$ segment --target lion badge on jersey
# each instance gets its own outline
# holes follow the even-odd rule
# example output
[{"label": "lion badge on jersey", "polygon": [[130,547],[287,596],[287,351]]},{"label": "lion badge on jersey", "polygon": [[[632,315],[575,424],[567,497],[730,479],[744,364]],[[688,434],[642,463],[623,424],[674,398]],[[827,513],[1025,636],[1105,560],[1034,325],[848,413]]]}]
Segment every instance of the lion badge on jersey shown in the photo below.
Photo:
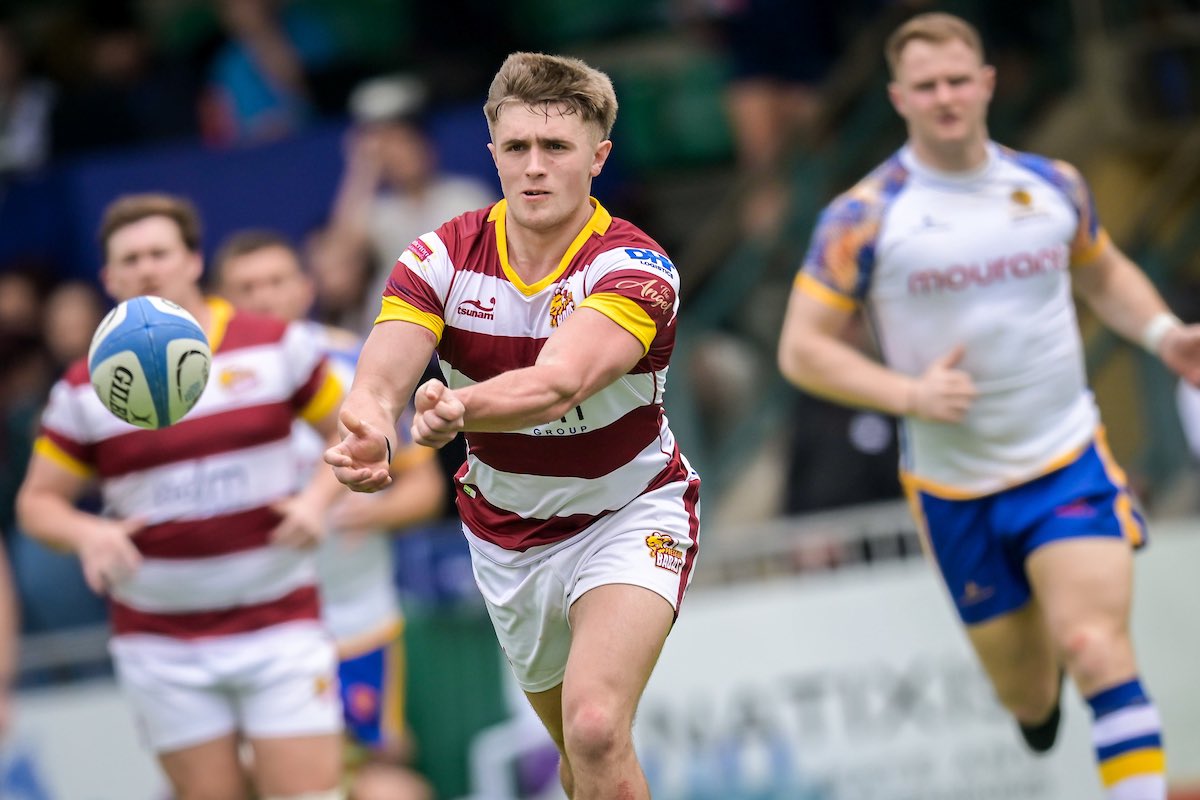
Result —
[{"label": "lion badge on jersey", "polygon": [[556,286],[550,304],[549,314],[551,327],[556,328],[562,324],[565,320],[575,309],[575,304],[573,296],[568,285],[564,283]]},{"label": "lion badge on jersey", "polygon": [[650,555],[654,560],[655,566],[674,573],[679,574],[683,565],[683,552],[676,547],[676,540],[668,534],[656,531],[646,537],[645,541],[650,550]]}]

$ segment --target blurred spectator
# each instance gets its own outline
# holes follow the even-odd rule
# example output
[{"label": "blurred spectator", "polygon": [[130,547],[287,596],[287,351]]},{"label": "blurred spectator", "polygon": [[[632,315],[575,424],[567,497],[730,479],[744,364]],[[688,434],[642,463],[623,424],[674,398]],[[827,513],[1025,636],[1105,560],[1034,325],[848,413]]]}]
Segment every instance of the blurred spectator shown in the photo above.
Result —
[{"label": "blurred spectator", "polygon": [[54,288],[45,300],[43,312],[42,335],[46,348],[55,365],[57,373],[61,374],[72,362],[87,355],[93,334],[106,310],[106,304],[94,284],[78,281],[69,281]]},{"label": "blurred spectator", "polygon": [[53,146],[55,157],[195,136],[199,129],[196,101],[199,88],[198,76],[185,60],[156,50],[129,4],[117,2],[109,4],[91,3],[79,14],[60,23],[57,46],[71,49],[70,56],[57,55],[63,88],[53,116]]},{"label": "blurred spectator", "polygon": [[203,122],[206,139],[217,144],[245,143],[278,139],[303,128],[318,112],[312,82],[315,75],[337,64],[341,54],[330,27],[311,10],[280,0],[219,0],[217,6],[227,39],[211,62],[204,100]]},{"label": "blurred spectator", "polygon": [[0,174],[32,172],[42,166],[50,154],[50,116],[55,97],[53,86],[45,79],[31,74],[24,46],[11,22],[0,22]]},{"label": "blurred spectator", "polygon": [[349,237],[327,225],[311,231],[303,242],[303,258],[308,267],[314,287],[315,298],[311,316],[319,322],[350,330],[363,337],[368,334],[379,309],[379,296],[368,297],[368,289],[374,289],[374,274],[377,257],[370,243],[359,236]]},{"label": "blurred spectator", "polygon": [[497,199],[494,190],[477,179],[440,173],[434,146],[423,127],[421,115],[426,101],[426,87],[413,78],[393,77],[370,80],[355,90],[349,102],[355,123],[350,135],[346,165],[333,209],[331,224],[337,238],[332,240],[348,250],[343,259],[348,262],[368,243],[380,257],[368,289],[366,313],[373,319],[378,313],[381,294],[397,257],[420,235],[437,228],[441,223],[462,213],[489,205]]}]

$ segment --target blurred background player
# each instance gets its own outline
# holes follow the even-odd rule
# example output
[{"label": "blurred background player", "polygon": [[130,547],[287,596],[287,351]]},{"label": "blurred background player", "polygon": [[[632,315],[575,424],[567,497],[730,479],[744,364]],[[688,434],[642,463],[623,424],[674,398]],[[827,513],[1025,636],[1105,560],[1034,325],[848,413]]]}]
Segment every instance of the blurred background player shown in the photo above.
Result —
[{"label": "blurred background player", "polygon": [[[292,434],[294,420],[305,420],[324,438],[333,434],[342,388],[308,327],[235,311],[225,300],[206,299],[198,285],[203,271],[199,214],[188,200],[162,193],[121,196],[107,207],[100,228],[103,286],[115,302],[146,294],[159,295],[188,309],[206,331],[213,354],[212,374],[201,399],[185,420],[159,431],[139,430],[116,418],[101,404],[90,384],[85,360],[74,363],[53,390],[17,504],[20,526],[33,537],[79,555],[89,587],[109,596],[113,638],[110,647],[117,674],[147,739],[180,798],[240,799],[251,797],[239,750],[244,739],[253,753],[252,785],[263,800],[340,798],[341,714],[336,688],[336,653],[320,618],[313,549],[324,532],[320,522],[342,491],[327,469],[316,469],[298,493]],[[73,505],[92,481],[99,481],[104,501],[104,517],[80,511]]]},{"label": "blurred background player", "polygon": [[[411,415],[405,415],[396,433],[398,445],[391,464],[392,484],[384,491],[373,494],[354,493],[339,500],[330,513],[330,530],[318,551],[322,614],[338,645],[340,690],[349,741],[373,757],[356,769],[350,792],[353,800],[404,800],[430,797],[430,789],[418,776],[400,766],[407,758],[409,745],[404,725],[404,657],[401,613],[395,585],[390,535],[439,516],[447,493],[432,449],[411,442]],[[354,333],[304,319],[314,303],[314,286],[293,245],[281,234],[267,230],[247,230],[230,235],[216,252],[214,272],[217,291],[239,309],[296,322],[309,328],[330,359],[330,365],[349,386],[362,342]],[[306,425],[294,426],[302,469],[306,471],[319,464],[325,445]]]},{"label": "blurred background player", "polygon": [[681,453],[661,407],[678,314],[679,274],[656,242],[629,222],[613,217],[588,193],[611,152],[617,101],[610,77],[574,58],[516,52],[506,59],[492,82],[485,108],[493,157],[506,198],[489,208],[460,215],[409,243],[395,267],[340,418],[347,435],[325,455],[341,480],[358,491],[376,491],[387,485],[391,433],[436,345],[445,379],[425,382],[416,394],[416,440],[436,447],[469,430],[468,462],[459,473],[458,503],[475,577],[514,675],[561,752],[560,778],[570,797],[646,799],[650,793],[631,740],[634,713],[693,574],[699,534],[699,478]]},{"label": "blurred background player", "polygon": [[[973,646],[1005,707],[1015,716],[1029,748],[1044,753],[1057,737],[1062,669],[1070,675],[1093,711],[1093,736],[1100,776],[1110,800],[1162,800],[1166,793],[1161,721],[1141,682],[1129,630],[1133,548],[1145,542],[1145,523],[1108,446],[1087,377],[1072,287],[1106,326],[1143,347],[1192,384],[1200,381],[1200,326],[1184,326],[1172,315],[1146,275],[1113,244],[1099,223],[1089,187],[1071,164],[1004,148],[989,138],[986,120],[996,78],[975,28],[956,16],[929,12],[903,23],[884,48],[892,76],[888,96],[908,128],[907,144],[824,210],[790,300],[779,350],[781,370],[796,384],[834,399],[902,416],[906,441],[902,470],[906,491]],[[861,304],[873,321],[885,364],[867,357],[842,339],[848,320]]]}]

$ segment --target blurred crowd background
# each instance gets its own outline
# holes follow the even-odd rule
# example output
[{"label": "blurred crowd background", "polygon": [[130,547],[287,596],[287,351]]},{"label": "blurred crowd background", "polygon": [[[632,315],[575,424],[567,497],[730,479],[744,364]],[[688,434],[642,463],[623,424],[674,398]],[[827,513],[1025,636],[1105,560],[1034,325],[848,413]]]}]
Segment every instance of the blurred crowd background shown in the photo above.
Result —
[{"label": "blurred crowd background", "polygon": [[[705,478],[706,536],[730,543],[754,523],[897,498],[895,424],[884,416],[840,408],[786,388],[774,367],[775,343],[789,286],[820,206],[900,144],[904,127],[886,102],[882,40],[905,15],[934,8],[962,14],[979,25],[1000,77],[990,127],[998,142],[1071,160],[1089,177],[1103,220],[1121,246],[1142,264],[1185,320],[1200,319],[1197,249],[1200,245],[1200,3],[1184,0],[1012,0],[1006,3],[897,0],[611,0],[607,2],[446,0],[7,0],[0,9],[0,524],[15,572],[27,641],[102,624],[104,605],[84,588],[75,560],[43,550],[16,531],[12,506],[48,389],[67,364],[86,353],[92,331],[109,304],[97,286],[99,209],[122,192],[162,190],[189,195],[204,214],[206,255],[234,230],[250,227],[279,229],[300,246],[318,288],[315,316],[366,332],[378,303],[379,282],[404,244],[445,219],[498,197],[481,108],[491,76],[507,53],[522,49],[577,54],[613,76],[620,104],[613,155],[594,192],[615,215],[630,218],[660,241],[681,271],[684,309],[667,405],[680,440]],[[1188,438],[1190,408],[1162,368],[1084,319],[1092,377],[1114,447],[1154,515],[1191,513],[1200,507]],[[490,632],[471,640],[482,618],[471,602],[470,578],[448,508],[446,524],[400,539],[400,582],[410,601],[412,682],[462,671],[490,646]],[[809,539],[788,549],[796,570],[871,558],[875,550],[916,551],[909,537],[888,542]],[[91,663],[55,648],[34,648],[20,676],[25,686],[71,679],[106,670],[102,656]],[[499,698],[474,700],[463,727],[493,713]],[[419,739],[423,712],[419,697],[412,708]]]}]

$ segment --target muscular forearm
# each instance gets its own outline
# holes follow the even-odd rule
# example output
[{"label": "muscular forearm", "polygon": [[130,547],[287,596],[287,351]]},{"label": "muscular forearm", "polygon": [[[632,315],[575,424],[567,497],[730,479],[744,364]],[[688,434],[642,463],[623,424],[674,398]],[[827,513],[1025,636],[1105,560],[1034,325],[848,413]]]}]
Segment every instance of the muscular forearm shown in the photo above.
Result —
[{"label": "muscular forearm", "polygon": [[530,367],[510,371],[474,385],[457,390],[455,394],[465,407],[465,431],[503,432],[524,429],[562,417],[583,399],[578,386],[566,381],[553,366],[535,365]]},{"label": "muscular forearm", "polygon": [[911,411],[915,379],[892,370],[868,357],[850,345],[831,337],[814,337],[813,341],[796,344],[780,352],[779,365],[785,377],[793,384],[811,393],[845,404],[874,409],[895,416],[903,416]]}]

